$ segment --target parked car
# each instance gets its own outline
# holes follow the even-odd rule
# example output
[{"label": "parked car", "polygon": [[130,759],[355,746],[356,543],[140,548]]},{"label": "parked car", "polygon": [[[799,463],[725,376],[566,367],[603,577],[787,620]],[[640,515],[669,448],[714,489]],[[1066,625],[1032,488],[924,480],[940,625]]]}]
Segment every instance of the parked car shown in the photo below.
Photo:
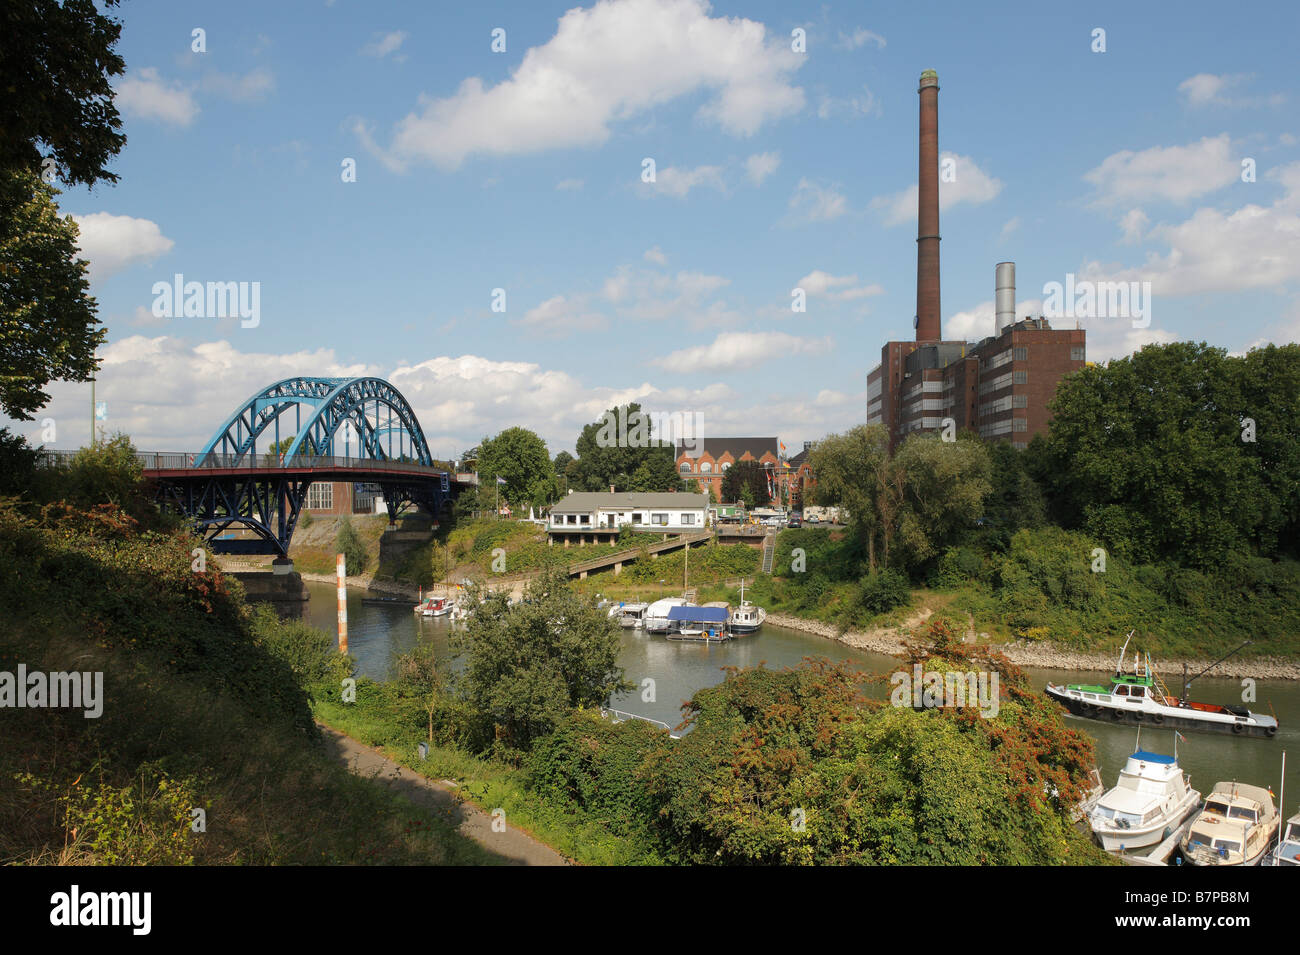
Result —
[{"label": "parked car", "polygon": [[807,517],[806,522],[811,525],[820,523],[820,518],[814,514]]},{"label": "parked car", "polygon": [[798,528],[802,526],[801,518],[797,515],[792,515],[787,522],[786,526],[790,528]]}]

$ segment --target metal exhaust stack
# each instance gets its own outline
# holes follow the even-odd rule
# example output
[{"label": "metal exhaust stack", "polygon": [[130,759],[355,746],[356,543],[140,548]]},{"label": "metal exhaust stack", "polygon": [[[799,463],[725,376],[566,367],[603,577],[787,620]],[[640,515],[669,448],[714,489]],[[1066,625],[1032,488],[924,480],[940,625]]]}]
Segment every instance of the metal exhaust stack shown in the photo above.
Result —
[{"label": "metal exhaust stack", "polygon": [[1001,334],[1003,330],[1015,322],[1015,262],[1001,262],[995,266],[995,299],[996,333]]}]

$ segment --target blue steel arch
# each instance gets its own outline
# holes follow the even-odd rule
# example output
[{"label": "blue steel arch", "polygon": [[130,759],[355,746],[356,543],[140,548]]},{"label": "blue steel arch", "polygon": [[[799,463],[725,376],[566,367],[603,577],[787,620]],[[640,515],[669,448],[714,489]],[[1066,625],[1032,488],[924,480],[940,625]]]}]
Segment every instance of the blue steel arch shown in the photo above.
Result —
[{"label": "blue steel arch", "polygon": [[[432,467],[433,459],[420,424],[405,397],[390,382],[374,377],[338,378],[299,377],[285,379],[263,389],[242,403],[223,423],[202,450],[195,466],[210,464],[209,455],[219,456],[223,463],[239,464],[244,457],[257,454],[257,440],[271,428],[275,444],[280,442],[281,418],[291,409],[295,409],[294,441],[284,455],[286,462],[295,455],[338,456],[334,439],[346,421],[351,423],[358,437],[357,457],[384,460],[401,458]],[[303,406],[314,408],[304,423],[300,414]],[[393,437],[397,438],[396,452],[393,446]]]}]

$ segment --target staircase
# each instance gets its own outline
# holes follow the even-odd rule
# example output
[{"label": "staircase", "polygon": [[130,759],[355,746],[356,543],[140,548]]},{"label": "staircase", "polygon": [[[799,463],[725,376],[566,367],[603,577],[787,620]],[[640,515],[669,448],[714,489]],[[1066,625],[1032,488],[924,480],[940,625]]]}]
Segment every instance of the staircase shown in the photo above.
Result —
[{"label": "staircase", "polygon": [[764,574],[771,574],[774,560],[776,533],[769,532],[765,537],[763,547],[762,570]]}]

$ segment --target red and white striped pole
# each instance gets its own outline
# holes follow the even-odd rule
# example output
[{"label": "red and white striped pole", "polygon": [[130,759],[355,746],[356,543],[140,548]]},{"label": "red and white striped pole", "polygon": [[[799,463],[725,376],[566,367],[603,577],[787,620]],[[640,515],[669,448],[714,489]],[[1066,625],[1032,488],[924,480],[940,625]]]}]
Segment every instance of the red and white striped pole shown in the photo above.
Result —
[{"label": "red and white striped pole", "polygon": [[344,554],[340,553],[336,558],[339,648],[340,652],[346,654],[348,650],[347,619],[346,590],[346,564]]}]

